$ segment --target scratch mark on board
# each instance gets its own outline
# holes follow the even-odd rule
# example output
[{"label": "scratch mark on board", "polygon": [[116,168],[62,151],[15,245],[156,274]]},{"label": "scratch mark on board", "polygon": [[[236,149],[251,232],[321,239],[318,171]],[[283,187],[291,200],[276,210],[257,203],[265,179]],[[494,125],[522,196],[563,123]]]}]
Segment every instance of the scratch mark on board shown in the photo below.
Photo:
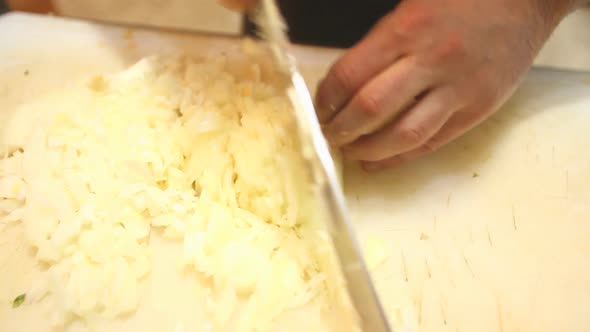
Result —
[{"label": "scratch mark on board", "polygon": [[490,245],[490,247],[494,247],[491,235],[489,228],[489,226],[486,226],[488,241]]},{"label": "scratch mark on board", "polygon": [[500,301],[501,300],[497,299],[497,306],[498,316],[499,332],[503,332],[504,330],[504,325],[502,311]]},{"label": "scratch mark on board", "polygon": [[404,228],[386,228],[382,230],[386,232],[410,232],[410,229]]},{"label": "scratch mark on board", "polygon": [[456,284],[450,271],[447,268],[447,273],[449,278],[449,282],[452,288],[456,288]]},{"label": "scratch mark on board", "polygon": [[475,278],[475,275],[466,256],[465,255],[464,251],[462,254],[463,258],[464,261],[473,278]]},{"label": "scratch mark on board", "polygon": [[404,278],[406,282],[409,282],[407,267],[405,256],[403,252],[403,251],[401,252],[402,266],[404,274]]},{"label": "scratch mark on board", "polygon": [[425,264],[428,277],[430,280],[432,277],[432,275],[430,267],[427,259],[425,257]]},{"label": "scratch mark on board", "polygon": [[565,187],[565,194],[566,198],[569,197],[569,170],[566,170],[565,173],[565,182],[566,180]]},{"label": "scratch mark on board", "polygon": [[421,329],[422,325],[423,307],[423,300],[424,296],[423,291],[420,291],[420,295],[417,302],[418,314],[418,325]]},{"label": "scratch mark on board", "polygon": [[441,294],[441,312],[443,319],[443,323],[446,327],[447,325],[447,316],[445,308],[444,299]]},{"label": "scratch mark on board", "polygon": [[514,203],[512,206],[512,218],[514,231],[517,231],[518,230],[516,218],[515,211]]}]

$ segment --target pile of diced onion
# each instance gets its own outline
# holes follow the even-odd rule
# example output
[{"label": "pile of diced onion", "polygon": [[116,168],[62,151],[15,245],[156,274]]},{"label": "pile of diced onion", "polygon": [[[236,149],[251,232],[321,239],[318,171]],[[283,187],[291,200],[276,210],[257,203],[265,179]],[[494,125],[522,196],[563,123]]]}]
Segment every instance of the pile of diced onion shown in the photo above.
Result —
[{"label": "pile of diced onion", "polygon": [[52,305],[52,318],[55,324],[62,325],[77,319],[112,318],[135,312],[140,298],[140,284],[148,278],[151,270],[150,239],[155,229],[170,241],[181,241],[184,248],[179,264],[210,280],[210,311],[220,327],[229,321],[238,299],[246,304],[239,326],[244,331],[263,331],[271,326],[273,319],[285,311],[318,301],[329,307],[342,300],[340,279],[331,267],[331,246],[318,219],[318,210],[298,150],[290,106],[275,73],[266,64],[267,58],[250,45],[243,54],[205,58],[175,57],[152,57],[144,59],[125,71],[109,77],[95,77],[85,84],[36,101],[13,113],[0,139],[0,223],[22,223],[30,246],[36,249],[36,259],[48,266],[45,292]]}]

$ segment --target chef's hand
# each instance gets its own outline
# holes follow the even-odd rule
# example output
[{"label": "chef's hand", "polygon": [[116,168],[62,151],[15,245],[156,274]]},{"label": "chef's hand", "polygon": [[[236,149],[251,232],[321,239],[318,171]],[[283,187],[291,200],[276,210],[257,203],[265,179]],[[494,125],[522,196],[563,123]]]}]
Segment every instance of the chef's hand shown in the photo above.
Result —
[{"label": "chef's hand", "polygon": [[531,65],[535,56],[560,20],[581,3],[569,0],[403,0],[396,9],[381,20],[363,40],[347,52],[331,69],[319,87],[317,98],[319,115],[327,138],[332,145],[341,148],[346,158],[359,161],[366,170],[374,171],[404,163],[434,151],[480,123],[498,109],[512,93]]},{"label": "chef's hand", "polygon": [[[366,170],[377,170],[410,161],[437,149],[479,124],[497,110],[513,92],[529,68],[535,56],[560,20],[576,7],[589,0],[403,0],[394,11],[385,16],[361,42],[347,52],[331,69],[317,92],[318,114],[326,136],[332,145],[341,148],[346,158],[360,161]],[[255,4],[257,0],[219,0],[222,4],[234,9],[242,10]]]}]

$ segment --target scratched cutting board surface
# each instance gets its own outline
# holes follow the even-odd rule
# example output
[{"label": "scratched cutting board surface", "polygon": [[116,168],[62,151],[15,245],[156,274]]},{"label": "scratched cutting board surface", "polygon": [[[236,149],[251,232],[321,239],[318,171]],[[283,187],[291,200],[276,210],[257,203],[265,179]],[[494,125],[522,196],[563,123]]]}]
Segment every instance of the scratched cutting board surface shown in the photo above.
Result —
[{"label": "scratched cutting board surface", "polygon": [[[590,331],[590,74],[535,69],[505,108],[471,133],[435,154],[401,168],[376,175],[366,175],[351,164],[345,167],[345,186],[351,209],[361,239],[372,237],[385,241],[388,260],[372,273],[391,320],[415,327],[407,331]],[[94,74],[107,74],[121,70],[145,55],[178,51],[200,53],[236,47],[236,40],[175,33],[139,31],[69,20],[20,14],[0,16],[0,133],[4,122],[3,116],[19,105],[46,93],[74,84]],[[177,321],[185,322],[185,331],[191,331],[190,320],[199,320],[189,294],[198,294],[187,280],[178,280],[166,259],[178,249],[163,243],[156,243],[154,266],[144,300],[134,318],[103,325],[105,331],[177,331]],[[14,227],[0,231],[0,331],[49,331],[47,320],[33,304],[15,310],[9,307],[12,299],[28,286],[34,275],[35,266],[23,241],[22,229]],[[312,88],[340,52],[334,50],[298,48],[296,53]]]}]

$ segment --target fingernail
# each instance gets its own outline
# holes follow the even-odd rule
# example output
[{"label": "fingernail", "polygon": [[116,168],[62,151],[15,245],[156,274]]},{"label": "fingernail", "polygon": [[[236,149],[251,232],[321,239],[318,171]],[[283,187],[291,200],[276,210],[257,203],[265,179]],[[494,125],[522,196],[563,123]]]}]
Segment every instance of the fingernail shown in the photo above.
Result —
[{"label": "fingernail", "polygon": [[326,122],[330,121],[337,112],[339,108],[341,98],[340,98],[330,89],[325,87],[324,84],[325,80],[319,83],[319,87],[316,94],[315,103],[318,107],[317,111],[320,122]]},{"label": "fingernail", "polygon": [[318,119],[321,124],[328,123],[333,117],[336,112],[337,108],[334,104],[330,104],[326,107],[323,107],[318,105],[316,108],[316,114],[317,112]]},{"label": "fingernail", "polygon": [[326,138],[330,144],[334,147],[340,148],[344,145],[348,143],[346,139],[349,136],[350,132],[346,131],[341,131],[335,132],[328,130],[325,134]]},{"label": "fingernail", "polygon": [[316,92],[315,101],[318,106],[322,108],[329,108],[332,103],[326,102],[326,98],[324,90],[322,88],[324,84],[325,80],[325,78],[318,83],[318,88]]}]

